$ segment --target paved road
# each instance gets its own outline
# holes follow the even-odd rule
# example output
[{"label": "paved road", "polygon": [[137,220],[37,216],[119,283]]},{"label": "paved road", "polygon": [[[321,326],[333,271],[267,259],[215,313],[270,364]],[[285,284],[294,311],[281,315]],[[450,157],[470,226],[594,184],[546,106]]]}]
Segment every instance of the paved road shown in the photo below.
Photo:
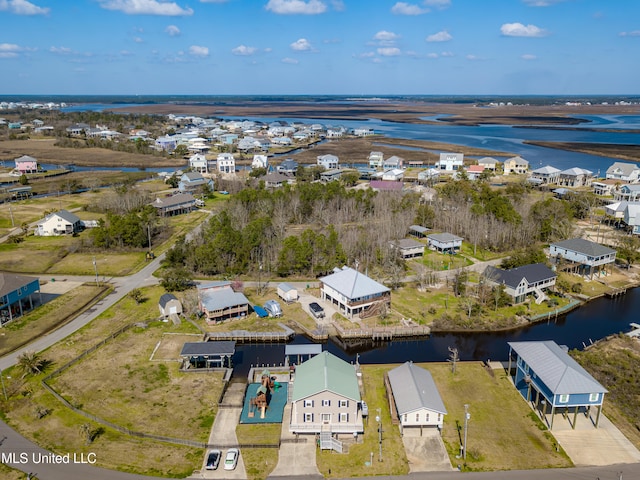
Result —
[{"label": "paved road", "polygon": [[115,277],[109,280],[109,283],[114,286],[114,291],[102,300],[70,322],[44,336],[39,338],[27,346],[15,351],[7,356],[0,358],[0,370],[4,370],[17,363],[17,358],[25,351],[42,351],[67,337],[90,322],[129,293],[132,289],[156,283],[157,279],[152,275],[154,271],[158,269],[164,255],[164,253],[148,264],[138,272],[132,275],[124,277]]}]

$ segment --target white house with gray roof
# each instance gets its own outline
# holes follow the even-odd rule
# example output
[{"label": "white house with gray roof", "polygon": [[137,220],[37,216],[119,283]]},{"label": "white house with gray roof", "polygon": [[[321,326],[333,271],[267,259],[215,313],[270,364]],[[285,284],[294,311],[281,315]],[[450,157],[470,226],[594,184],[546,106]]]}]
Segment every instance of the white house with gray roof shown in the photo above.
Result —
[{"label": "white house with gray roof", "polygon": [[518,267],[506,270],[490,266],[485,269],[483,276],[490,284],[504,286],[505,293],[513,299],[513,303],[522,303],[530,293],[535,295],[537,305],[543,302],[546,298],[545,290],[554,286],[558,275],[548,267],[541,263],[537,263]]},{"label": "white house with gray roof", "polygon": [[83,227],[80,218],[74,214],[64,209],[57,212],[52,213],[46,216],[42,221],[38,222],[35,232],[35,235],[46,236],[53,236],[78,233]]},{"label": "white house with gray roof", "polygon": [[549,165],[531,171],[531,178],[540,180],[541,184],[553,184],[557,183],[561,170]]},{"label": "white house with gray roof", "polygon": [[640,201],[640,184],[632,184],[628,185],[623,185],[617,190],[613,192],[614,200],[618,201],[622,201],[635,202]]},{"label": "white house with gray roof", "polygon": [[[562,418],[566,418],[574,430],[578,419],[578,413],[583,413],[592,425],[598,427],[604,396],[608,391],[569,355],[566,347],[561,347],[553,341],[527,341],[523,342],[507,342],[510,348],[508,370],[512,374],[512,360],[515,353],[515,366],[514,385],[527,401],[531,403],[552,430],[556,413],[560,413]],[[597,409],[595,418],[591,418],[592,407]],[[581,422],[584,415],[580,415]]]},{"label": "white house with gray roof", "polygon": [[460,237],[450,233],[435,233],[427,235],[428,245],[431,249],[444,253],[454,253],[461,248],[463,239]]},{"label": "white house with gray roof", "polygon": [[[616,250],[582,238],[574,238],[550,244],[549,251],[550,257],[555,260],[561,270],[569,271],[573,273],[590,277],[591,280],[594,275],[599,276],[606,274],[606,266],[615,263]],[[561,259],[568,263],[563,265]]]},{"label": "white house with gray roof", "polygon": [[381,304],[390,305],[391,297],[389,288],[352,268],[346,266],[341,269],[334,269],[334,273],[319,279],[321,286],[321,298],[337,306],[340,312],[349,318],[360,315]]},{"label": "white house with gray roof", "polygon": [[327,432],[331,434],[349,434],[360,433],[364,431],[360,405],[361,399],[355,367],[327,351],[325,351],[296,366],[293,382],[291,400],[291,417],[289,429],[292,433],[307,433],[314,434]]},{"label": "white house with gray roof", "polygon": [[422,428],[436,428],[442,432],[444,417],[447,412],[439,392],[431,374],[428,370],[417,366],[409,361],[391,370],[387,373],[393,396],[393,398],[402,433],[406,428],[419,427],[422,434]]},{"label": "white house with gray roof", "polygon": [[568,187],[590,186],[594,176],[593,172],[579,167],[572,167],[574,168],[567,169],[560,172],[558,180],[558,185]]},{"label": "white house with gray roof", "polygon": [[425,245],[422,243],[413,239],[401,239],[390,242],[390,247],[397,250],[403,259],[419,257],[424,255]]},{"label": "white house with gray roof", "polygon": [[606,170],[606,179],[611,179],[618,180],[622,182],[637,183],[640,177],[640,168],[636,164],[621,162],[615,162]]}]

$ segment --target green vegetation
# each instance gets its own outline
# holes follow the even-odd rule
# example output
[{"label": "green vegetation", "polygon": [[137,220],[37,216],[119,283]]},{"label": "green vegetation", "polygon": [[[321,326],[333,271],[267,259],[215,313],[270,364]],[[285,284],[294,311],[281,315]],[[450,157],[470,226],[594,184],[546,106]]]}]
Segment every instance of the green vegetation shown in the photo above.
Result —
[{"label": "green vegetation", "polygon": [[638,407],[638,398],[640,398],[640,377],[638,373],[640,369],[640,342],[622,334],[600,342],[581,351],[573,350],[570,354],[583,366],[602,384],[609,390],[604,403],[604,413],[625,435],[636,447],[640,449],[640,411]]},{"label": "green vegetation", "polygon": [[[269,475],[277,465],[279,456],[277,448],[242,448],[242,454],[248,480],[262,480],[268,477]],[[240,445],[278,445],[280,441],[281,424],[239,424],[236,428],[236,434]]]}]

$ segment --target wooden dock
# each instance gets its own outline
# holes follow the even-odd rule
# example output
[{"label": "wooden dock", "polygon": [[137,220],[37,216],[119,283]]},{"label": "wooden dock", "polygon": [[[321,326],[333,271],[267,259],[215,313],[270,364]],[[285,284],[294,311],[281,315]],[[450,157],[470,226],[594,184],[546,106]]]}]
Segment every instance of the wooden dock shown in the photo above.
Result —
[{"label": "wooden dock", "polygon": [[204,341],[210,341],[233,340],[242,343],[262,343],[273,342],[275,343],[286,342],[292,339],[295,334],[294,330],[279,322],[278,326],[282,328],[282,331],[255,332],[244,330],[235,330],[224,332],[208,332],[205,334]]},{"label": "wooden dock", "polygon": [[632,330],[631,331],[626,333],[627,336],[634,338],[640,338],[640,324],[634,323],[629,323],[632,328]]}]

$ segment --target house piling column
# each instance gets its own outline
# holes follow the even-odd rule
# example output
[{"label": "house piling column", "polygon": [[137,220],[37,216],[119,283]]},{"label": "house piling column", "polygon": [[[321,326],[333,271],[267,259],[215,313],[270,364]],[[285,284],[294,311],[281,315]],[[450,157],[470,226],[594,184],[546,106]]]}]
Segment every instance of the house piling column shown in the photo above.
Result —
[{"label": "house piling column", "polygon": [[552,430],[553,428],[553,424],[555,411],[555,407],[556,406],[552,405],[551,414],[551,420],[549,429]]},{"label": "house piling column", "polygon": [[574,410],[574,414],[573,419],[572,429],[575,429],[577,420],[578,406],[576,406]]}]

